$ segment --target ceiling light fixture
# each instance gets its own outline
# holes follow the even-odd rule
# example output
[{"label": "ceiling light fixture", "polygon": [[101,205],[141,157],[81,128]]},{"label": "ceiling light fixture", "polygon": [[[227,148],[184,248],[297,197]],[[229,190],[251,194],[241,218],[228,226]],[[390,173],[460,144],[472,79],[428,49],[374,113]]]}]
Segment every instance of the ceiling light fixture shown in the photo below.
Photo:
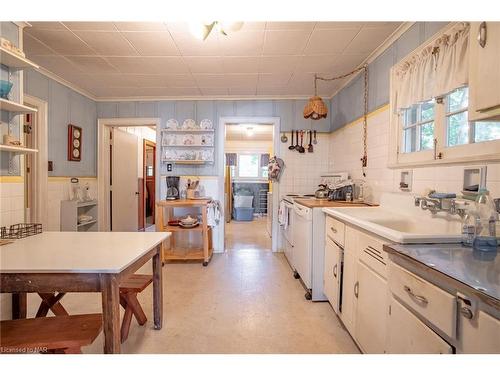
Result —
[{"label": "ceiling light fixture", "polygon": [[254,133],[254,131],[253,127],[249,126],[245,128],[247,129],[246,130],[247,136],[252,137]]},{"label": "ceiling light fixture", "polygon": [[212,31],[215,29],[223,35],[227,36],[229,33],[239,31],[243,26],[244,22],[228,22],[215,21],[207,23],[201,22],[189,23],[189,28],[192,35],[201,40],[206,40]]},{"label": "ceiling light fixture", "polygon": [[368,65],[366,64],[344,75],[331,78],[320,77],[315,74],[314,77],[314,90],[315,88],[314,96],[310,98],[303,111],[303,118],[317,120],[327,117],[328,109],[321,97],[317,93],[317,80],[326,81],[332,81],[342,79],[348,77],[361,71],[364,71],[364,102],[363,125],[363,145],[364,149],[362,158],[361,159],[363,172],[363,176],[366,176],[365,169],[367,165],[367,125],[368,103]]}]

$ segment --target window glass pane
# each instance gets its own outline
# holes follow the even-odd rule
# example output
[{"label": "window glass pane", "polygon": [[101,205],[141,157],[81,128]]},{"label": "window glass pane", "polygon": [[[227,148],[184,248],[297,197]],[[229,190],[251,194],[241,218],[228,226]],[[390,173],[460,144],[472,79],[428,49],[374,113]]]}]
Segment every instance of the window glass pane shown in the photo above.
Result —
[{"label": "window glass pane", "polygon": [[406,111],[406,122],[405,120],[406,126],[412,125],[410,124],[415,124],[417,121],[418,105],[414,105],[407,110]]},{"label": "window glass pane", "polygon": [[252,177],[256,178],[259,177],[258,155],[254,154],[248,155],[240,155],[239,158],[238,169],[238,173],[239,177]]},{"label": "window glass pane", "polygon": [[447,117],[447,145],[452,146],[461,145],[469,143],[469,124],[467,118],[467,110]]},{"label": "window glass pane", "polygon": [[266,167],[262,167],[262,177],[264,178],[268,178],[268,170],[267,165]]},{"label": "window glass pane", "polygon": [[456,90],[447,95],[447,112],[454,112],[468,107],[468,87],[464,87]]},{"label": "window glass pane", "polygon": [[429,102],[422,103],[421,106],[421,121],[428,121],[434,119],[434,108],[435,104],[434,101],[427,101]]},{"label": "window glass pane", "polygon": [[402,147],[403,153],[408,153],[417,151],[416,150],[415,143],[416,145],[416,127],[412,127],[414,128],[410,128],[403,131],[403,143]]},{"label": "window glass pane", "polygon": [[428,150],[433,149],[434,131],[434,122],[430,122],[430,123],[423,124],[420,128],[420,150]]},{"label": "window glass pane", "polygon": [[479,142],[500,139],[500,122],[475,122],[475,133],[474,142]]}]

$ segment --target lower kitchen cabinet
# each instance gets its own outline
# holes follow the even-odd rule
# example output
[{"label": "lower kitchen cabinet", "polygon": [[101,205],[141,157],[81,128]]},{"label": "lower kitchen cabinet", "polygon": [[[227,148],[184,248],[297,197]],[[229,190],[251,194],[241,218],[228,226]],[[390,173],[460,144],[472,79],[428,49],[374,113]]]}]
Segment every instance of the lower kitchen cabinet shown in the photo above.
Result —
[{"label": "lower kitchen cabinet", "polygon": [[357,299],[355,331],[356,333],[355,337],[363,352],[372,354],[385,352],[386,337],[387,303],[387,282],[362,262],[358,261],[357,278],[357,282],[355,286],[355,295]]},{"label": "lower kitchen cabinet", "polygon": [[357,301],[355,295],[355,287],[357,279],[357,261],[358,257],[357,252],[357,231],[347,225],[345,228],[345,240],[342,276],[342,300],[340,318],[348,331],[354,338],[355,334],[355,314]]},{"label": "lower kitchen cabinet", "polygon": [[391,296],[390,305],[390,312],[387,324],[388,331],[387,338],[387,353],[396,354],[450,354],[453,350],[451,346],[427,326],[397,300]]},{"label": "lower kitchen cabinet", "polygon": [[327,298],[335,312],[339,314],[340,298],[340,280],[342,264],[342,254],[343,250],[331,240],[327,237],[325,244],[324,267],[323,292]]},{"label": "lower kitchen cabinet", "polygon": [[500,321],[492,316],[480,310],[471,316],[464,313],[459,315],[458,329],[460,338],[457,352],[467,354],[483,354],[500,353]]}]

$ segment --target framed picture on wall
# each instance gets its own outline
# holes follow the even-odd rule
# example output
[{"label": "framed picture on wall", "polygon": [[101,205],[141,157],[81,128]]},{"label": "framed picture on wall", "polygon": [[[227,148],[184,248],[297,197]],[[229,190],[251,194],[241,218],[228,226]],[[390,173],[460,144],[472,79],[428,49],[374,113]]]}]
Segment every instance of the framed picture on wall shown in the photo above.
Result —
[{"label": "framed picture on wall", "polygon": [[81,161],[82,147],[82,128],[71,124],[68,124],[68,161]]}]

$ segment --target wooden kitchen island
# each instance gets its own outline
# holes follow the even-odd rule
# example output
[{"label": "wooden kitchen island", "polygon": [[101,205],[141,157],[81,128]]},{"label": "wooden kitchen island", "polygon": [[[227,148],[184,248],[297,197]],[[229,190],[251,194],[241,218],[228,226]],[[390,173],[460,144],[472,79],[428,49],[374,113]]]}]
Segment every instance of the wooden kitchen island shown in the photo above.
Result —
[{"label": "wooden kitchen island", "polygon": [[[210,199],[180,199],[176,200],[165,200],[157,202],[156,219],[156,225],[157,231],[171,232],[170,245],[169,249],[163,249],[163,262],[168,261],[202,261],[203,266],[207,266],[211,259],[213,254],[212,237],[212,231],[207,222],[207,212]],[[193,228],[185,228],[178,226],[168,225],[168,221],[174,219],[174,208],[200,208],[202,217],[201,224]],[[202,237],[202,247],[194,249],[181,248],[176,246],[176,235],[187,234],[193,232],[200,233]]]}]

